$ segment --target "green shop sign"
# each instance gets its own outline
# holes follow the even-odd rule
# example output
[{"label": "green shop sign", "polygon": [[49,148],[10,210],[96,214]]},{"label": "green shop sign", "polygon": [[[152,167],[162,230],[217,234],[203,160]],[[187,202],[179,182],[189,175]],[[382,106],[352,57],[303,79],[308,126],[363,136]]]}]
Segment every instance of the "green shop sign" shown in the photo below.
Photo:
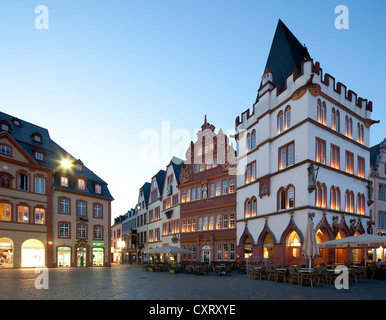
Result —
[{"label": "green shop sign", "polygon": [[92,246],[97,247],[99,247],[104,246],[104,242],[92,242]]}]

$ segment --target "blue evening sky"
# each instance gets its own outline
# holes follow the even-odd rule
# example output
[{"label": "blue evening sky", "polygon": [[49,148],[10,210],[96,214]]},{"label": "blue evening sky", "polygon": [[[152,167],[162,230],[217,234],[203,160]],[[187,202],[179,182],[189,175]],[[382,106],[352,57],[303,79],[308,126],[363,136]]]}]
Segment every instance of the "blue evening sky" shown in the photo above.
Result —
[{"label": "blue evening sky", "polygon": [[[0,0],[0,8],[0,110],[25,120],[49,129],[51,138],[107,182],[115,200],[112,205],[112,218],[122,214],[136,205],[139,188],[169,162],[175,151],[187,149],[188,144],[183,145],[182,133],[188,134],[189,141],[194,139],[194,132],[202,125],[205,113],[217,129],[234,130],[235,118],[253,105],[279,17],[301,42],[306,45],[314,61],[319,61],[325,73],[329,73],[361,97],[373,101],[373,118],[382,122],[371,127],[371,146],[385,139],[386,101],[384,80],[386,72],[385,56],[386,1],[284,0],[269,1],[249,0],[122,0],[118,1],[30,0]],[[170,148],[153,149],[152,162],[141,156],[152,140],[142,140],[150,132],[156,133],[160,142],[170,142]],[[349,10],[349,30],[335,29],[335,8],[339,5],[346,5]],[[35,29],[35,6],[46,5],[49,11],[49,30]],[[162,141],[162,123],[171,133],[164,132]]]}]

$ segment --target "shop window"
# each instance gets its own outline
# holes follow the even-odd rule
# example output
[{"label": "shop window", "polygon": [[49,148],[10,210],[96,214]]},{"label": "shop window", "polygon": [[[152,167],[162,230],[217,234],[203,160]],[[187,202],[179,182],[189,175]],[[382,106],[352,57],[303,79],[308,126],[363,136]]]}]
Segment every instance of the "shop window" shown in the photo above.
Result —
[{"label": "shop window", "polygon": [[22,260],[21,266],[24,267],[41,267],[45,265],[45,249],[43,244],[41,241],[34,239],[29,239],[22,244],[21,249],[21,262]]},{"label": "shop window", "polygon": [[13,243],[11,239],[7,238],[0,238],[0,269],[3,268],[13,268]]}]

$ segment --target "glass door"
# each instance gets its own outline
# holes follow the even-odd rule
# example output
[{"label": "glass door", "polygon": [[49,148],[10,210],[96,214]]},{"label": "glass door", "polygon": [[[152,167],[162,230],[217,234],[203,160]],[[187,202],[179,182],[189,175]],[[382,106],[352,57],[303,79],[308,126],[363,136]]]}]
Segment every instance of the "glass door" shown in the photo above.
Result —
[{"label": "glass door", "polygon": [[77,251],[77,267],[85,267],[86,265],[86,248],[78,248]]}]

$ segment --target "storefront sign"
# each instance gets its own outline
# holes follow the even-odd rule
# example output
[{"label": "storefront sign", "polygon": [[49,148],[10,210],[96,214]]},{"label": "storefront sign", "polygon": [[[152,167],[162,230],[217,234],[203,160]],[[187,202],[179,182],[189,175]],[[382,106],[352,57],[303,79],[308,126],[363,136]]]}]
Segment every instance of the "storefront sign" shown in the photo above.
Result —
[{"label": "storefront sign", "polygon": [[92,246],[97,247],[99,247],[104,246],[104,242],[92,242]]}]

